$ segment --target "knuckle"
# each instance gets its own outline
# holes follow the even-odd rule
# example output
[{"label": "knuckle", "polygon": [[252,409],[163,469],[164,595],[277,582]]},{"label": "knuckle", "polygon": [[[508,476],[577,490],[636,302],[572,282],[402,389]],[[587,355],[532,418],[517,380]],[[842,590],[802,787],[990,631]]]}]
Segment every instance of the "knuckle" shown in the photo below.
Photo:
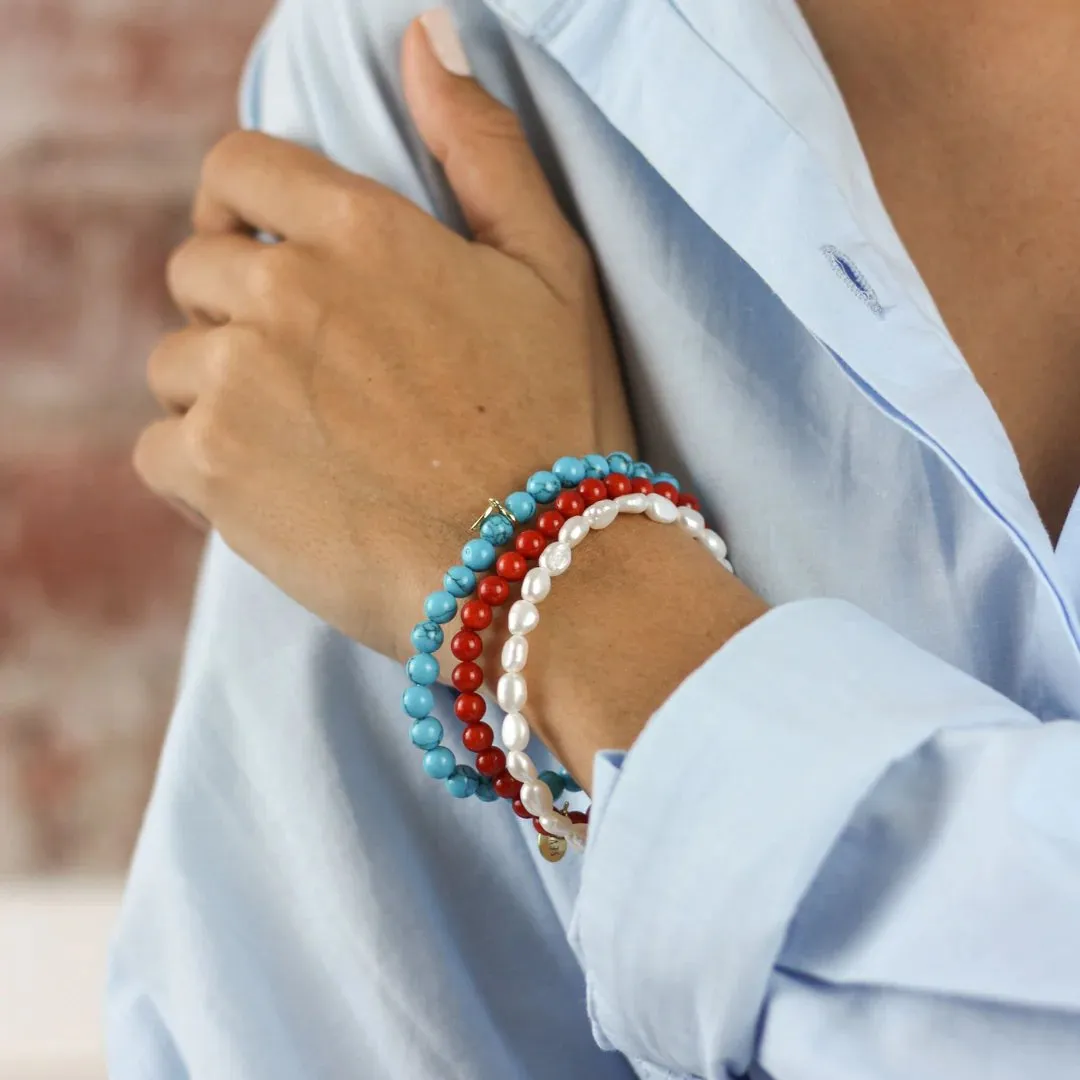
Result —
[{"label": "knuckle", "polygon": [[220,138],[204,157],[201,170],[201,180],[204,186],[213,188],[220,177],[231,169],[238,158],[249,152],[253,145],[261,139],[259,133],[236,129]]},{"label": "knuckle", "polygon": [[166,262],[166,282],[170,292],[175,295],[179,281],[182,277],[191,249],[192,237],[188,237],[180,243],[170,252]]},{"label": "knuckle", "polygon": [[334,185],[326,194],[324,204],[326,209],[328,226],[334,231],[352,237],[367,231],[371,224],[373,215],[371,211],[370,200],[360,186]]}]

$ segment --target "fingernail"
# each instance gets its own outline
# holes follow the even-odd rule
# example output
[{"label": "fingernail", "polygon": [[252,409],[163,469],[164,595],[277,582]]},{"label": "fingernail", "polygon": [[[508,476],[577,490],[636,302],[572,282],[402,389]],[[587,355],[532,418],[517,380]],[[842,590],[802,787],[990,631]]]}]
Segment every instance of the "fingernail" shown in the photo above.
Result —
[{"label": "fingernail", "polygon": [[471,76],[471,69],[453,20],[452,14],[448,8],[440,7],[428,11],[420,16],[420,22],[426,33],[433,52],[443,67],[452,74],[460,76]]}]

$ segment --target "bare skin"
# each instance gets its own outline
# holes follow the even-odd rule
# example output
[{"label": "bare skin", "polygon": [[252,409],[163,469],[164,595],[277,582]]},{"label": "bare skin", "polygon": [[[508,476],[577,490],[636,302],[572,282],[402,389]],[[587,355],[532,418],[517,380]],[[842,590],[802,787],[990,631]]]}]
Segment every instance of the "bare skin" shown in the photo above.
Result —
[{"label": "bare skin", "polygon": [[[144,434],[135,460],[151,488],[202,513],[250,561],[318,614],[371,647],[401,656],[401,621],[457,552],[449,523],[461,520],[473,486],[430,482],[431,448],[401,435],[414,430],[416,373],[434,380],[424,436],[460,456],[466,478],[490,445],[466,387],[489,365],[514,379],[487,379],[531,438],[505,476],[487,472],[482,479],[496,491],[572,442],[611,448],[605,436],[629,430],[587,264],[531,164],[519,132],[473,84],[439,72],[415,26],[405,41],[406,87],[420,127],[475,221],[478,245],[465,245],[397,200],[305,154],[248,137],[217,154],[197,204],[197,236],[173,262],[172,285],[180,305],[196,312],[227,291],[229,309],[162,345],[151,362],[151,380],[170,417]],[[1080,333],[1080,279],[1070,266],[1080,235],[1070,135],[1080,128],[1080,17],[1065,0],[1013,6],[1013,0],[964,0],[943,9],[920,0],[804,0],[805,11],[846,96],[886,204],[982,387],[1003,419],[1039,511],[1055,539],[1080,480],[1080,453],[1071,437],[1080,391],[1073,369]],[[709,558],[636,520],[590,542],[544,608],[552,633],[537,636],[530,664],[530,721],[587,788],[597,750],[630,747],[656,708],[696,666],[768,609],[763,601]],[[568,385],[592,385],[594,394],[553,411],[543,393],[527,392],[539,364]],[[273,253],[245,238],[251,223],[286,239]],[[558,333],[561,344],[551,357],[533,355],[537,342]],[[423,513],[412,513],[399,492],[423,491]],[[469,285],[448,311],[444,295],[453,281]],[[327,207],[346,208],[347,244]],[[621,677],[600,680],[590,656]],[[511,168],[521,183],[486,182]],[[544,334],[520,332],[543,314]],[[357,315],[361,296],[380,316]],[[367,283],[357,297],[348,290],[354,277]],[[327,392],[310,394],[315,370]]]},{"label": "bare skin", "polygon": [[886,207],[976,377],[1003,422],[1040,515],[1055,543],[1080,482],[1080,440],[1075,437],[1080,405],[1080,171],[1080,7],[1069,0],[967,0],[935,5],[925,0],[799,0],[843,94]]}]

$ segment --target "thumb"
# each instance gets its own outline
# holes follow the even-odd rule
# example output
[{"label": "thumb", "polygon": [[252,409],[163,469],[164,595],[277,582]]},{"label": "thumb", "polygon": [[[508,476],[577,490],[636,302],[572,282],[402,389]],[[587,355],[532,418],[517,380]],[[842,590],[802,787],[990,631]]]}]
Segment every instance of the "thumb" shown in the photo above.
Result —
[{"label": "thumb", "polygon": [[402,62],[405,98],[423,141],[442,166],[475,239],[533,267],[546,280],[574,263],[583,245],[563,215],[514,113],[495,100],[471,76],[470,68],[448,8],[435,8],[411,23],[404,38]]}]

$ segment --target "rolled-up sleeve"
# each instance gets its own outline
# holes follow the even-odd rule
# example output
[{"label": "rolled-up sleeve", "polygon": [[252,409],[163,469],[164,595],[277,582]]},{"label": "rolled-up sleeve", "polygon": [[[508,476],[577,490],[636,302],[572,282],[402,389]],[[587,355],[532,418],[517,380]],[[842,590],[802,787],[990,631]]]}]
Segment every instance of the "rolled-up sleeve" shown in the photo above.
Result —
[{"label": "rolled-up sleeve", "polygon": [[848,603],[816,599],[778,607],[739,634],[682,685],[652,719],[629,754],[600,754],[596,763],[592,832],[571,937],[587,972],[590,1014],[600,1043],[676,1073],[713,1078],[764,1068],[776,1080],[1080,1076],[1080,724],[1043,723],[996,692],[912,644]]}]

